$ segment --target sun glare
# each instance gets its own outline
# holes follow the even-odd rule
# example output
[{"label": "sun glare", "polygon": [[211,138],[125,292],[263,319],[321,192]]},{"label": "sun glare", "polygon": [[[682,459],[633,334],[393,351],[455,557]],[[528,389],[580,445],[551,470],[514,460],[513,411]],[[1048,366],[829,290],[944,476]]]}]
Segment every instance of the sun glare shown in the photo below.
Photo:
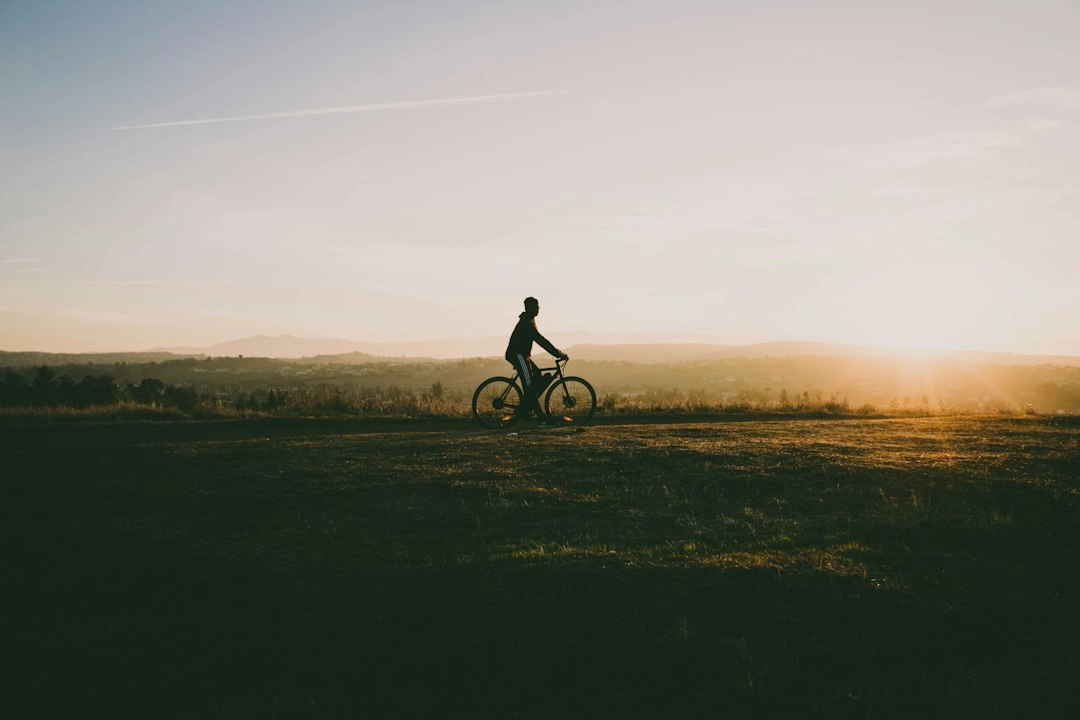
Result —
[{"label": "sun glare", "polygon": [[915,351],[965,346],[975,341],[977,333],[961,310],[951,303],[952,299],[926,289],[900,293],[881,293],[860,306],[858,313],[861,317],[860,327],[864,329],[864,338],[871,344]]}]

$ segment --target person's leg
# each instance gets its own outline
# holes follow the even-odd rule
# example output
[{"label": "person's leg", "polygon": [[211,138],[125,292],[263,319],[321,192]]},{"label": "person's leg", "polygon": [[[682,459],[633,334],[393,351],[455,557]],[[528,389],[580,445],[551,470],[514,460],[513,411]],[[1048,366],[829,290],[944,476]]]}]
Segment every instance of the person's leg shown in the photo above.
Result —
[{"label": "person's leg", "polygon": [[527,415],[531,410],[537,417],[542,419],[544,415],[538,400],[537,385],[540,375],[537,371],[537,367],[528,357],[521,355],[515,355],[513,364],[519,375],[523,386],[524,394],[522,406],[519,411],[523,415]]},{"label": "person's leg", "polygon": [[538,419],[543,420],[546,418],[546,414],[543,410],[540,404],[540,398],[548,384],[539,367],[529,359],[532,381],[530,389],[531,397],[531,402],[529,407]]}]

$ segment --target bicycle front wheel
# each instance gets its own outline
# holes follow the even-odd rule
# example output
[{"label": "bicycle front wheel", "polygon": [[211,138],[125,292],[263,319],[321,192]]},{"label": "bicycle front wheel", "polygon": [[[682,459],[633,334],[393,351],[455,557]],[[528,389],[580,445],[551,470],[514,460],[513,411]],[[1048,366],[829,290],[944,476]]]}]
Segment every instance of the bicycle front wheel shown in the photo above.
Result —
[{"label": "bicycle front wheel", "polygon": [[571,425],[584,425],[592,418],[596,408],[596,397],[595,392],[591,385],[583,379],[578,377],[567,377],[553,384],[546,397],[545,404],[545,410],[548,416],[561,423]]},{"label": "bicycle front wheel", "polygon": [[493,377],[486,380],[476,389],[472,401],[472,413],[482,427],[490,429],[508,428],[517,421],[517,413],[522,401],[522,393],[518,386],[511,379],[503,377]]}]

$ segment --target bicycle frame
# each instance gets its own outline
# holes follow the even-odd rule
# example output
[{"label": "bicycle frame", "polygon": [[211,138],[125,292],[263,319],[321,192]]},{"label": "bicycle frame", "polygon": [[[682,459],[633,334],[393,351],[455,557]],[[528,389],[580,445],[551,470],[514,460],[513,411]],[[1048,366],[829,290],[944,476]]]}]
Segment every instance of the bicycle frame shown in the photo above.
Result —
[{"label": "bicycle frame", "polygon": [[[570,361],[556,358],[554,367],[543,367],[537,366],[537,370],[541,373],[554,370],[555,375],[547,387],[551,387],[557,382],[565,378],[563,370],[564,365]],[[518,387],[524,397],[526,389],[520,381],[520,372],[515,369],[514,373],[510,377],[511,382]],[[504,401],[509,393],[509,386],[501,397]],[[536,398],[540,400],[540,394]]]}]

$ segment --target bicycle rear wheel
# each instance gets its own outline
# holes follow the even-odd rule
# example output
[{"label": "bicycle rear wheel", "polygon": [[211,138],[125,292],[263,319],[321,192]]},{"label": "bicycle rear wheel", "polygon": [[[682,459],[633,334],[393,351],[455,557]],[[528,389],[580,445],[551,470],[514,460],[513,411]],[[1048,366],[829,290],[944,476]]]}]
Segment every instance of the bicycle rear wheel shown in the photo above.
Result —
[{"label": "bicycle rear wheel", "polygon": [[503,377],[493,377],[486,380],[476,389],[472,401],[472,413],[482,427],[490,429],[507,428],[515,424],[518,418],[517,413],[522,401],[522,391],[511,379]]},{"label": "bicycle rear wheel", "polygon": [[563,424],[576,425],[584,425],[592,418],[596,408],[596,397],[595,392],[591,385],[583,379],[578,377],[567,377],[553,384],[545,399],[545,410],[549,417]]}]

